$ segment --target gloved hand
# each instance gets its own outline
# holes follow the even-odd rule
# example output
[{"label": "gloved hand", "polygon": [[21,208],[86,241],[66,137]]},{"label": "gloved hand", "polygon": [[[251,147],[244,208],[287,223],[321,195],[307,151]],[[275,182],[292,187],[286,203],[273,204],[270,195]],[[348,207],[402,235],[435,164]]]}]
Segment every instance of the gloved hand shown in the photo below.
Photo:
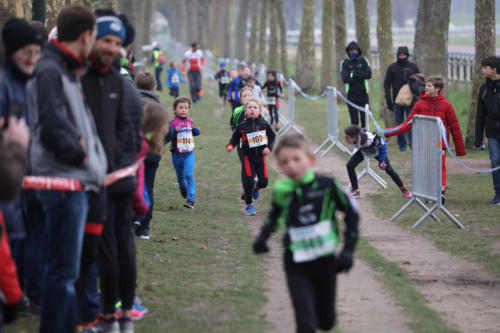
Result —
[{"label": "gloved hand", "polygon": [[265,241],[261,240],[259,236],[254,242],[253,245],[253,249],[255,253],[260,254],[269,252],[269,249]]},{"label": "gloved hand", "polygon": [[348,272],[351,268],[353,264],[353,254],[350,250],[343,249],[337,258],[336,259],[336,263],[335,261],[336,266],[335,268],[337,273],[344,272]]},{"label": "gloved hand", "polygon": [[384,161],[379,161],[379,168],[383,170],[385,170],[387,166],[387,163]]},{"label": "gloved hand", "polygon": [[387,108],[391,111],[393,111],[394,106],[392,100],[390,98],[386,98]]}]

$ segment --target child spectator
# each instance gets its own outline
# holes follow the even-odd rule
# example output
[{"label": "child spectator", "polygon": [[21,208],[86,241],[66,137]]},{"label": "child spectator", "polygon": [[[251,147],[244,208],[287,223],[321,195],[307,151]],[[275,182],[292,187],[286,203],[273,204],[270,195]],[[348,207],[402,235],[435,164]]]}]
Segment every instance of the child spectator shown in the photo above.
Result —
[{"label": "child spectator", "polygon": [[168,73],[166,82],[169,89],[169,95],[174,97],[176,99],[179,95],[179,82],[185,83],[185,81],[181,75],[175,63],[176,62],[171,62],[167,72]]},{"label": "child spectator", "polygon": [[227,104],[227,90],[231,79],[229,73],[226,69],[226,63],[222,61],[219,65],[220,66],[220,70],[215,74],[215,81],[216,79],[219,85],[219,97],[222,98],[224,106]]},{"label": "child spectator", "polygon": [[358,125],[350,125],[344,129],[344,135],[346,142],[352,145],[357,151],[352,155],[347,164],[348,173],[352,188],[350,192],[351,196],[356,198],[360,197],[360,192],[358,185],[355,169],[357,165],[361,163],[366,158],[373,157],[377,159],[379,168],[385,171],[393,180],[406,198],[410,198],[413,196],[403,183],[398,175],[392,167],[387,156],[387,146],[384,139],[375,133],[362,130]]},{"label": "child spectator", "polygon": [[[267,170],[266,157],[270,152],[273,146],[275,139],[275,134],[268,123],[260,117],[262,110],[261,100],[254,97],[246,100],[245,105],[245,109],[246,119],[237,126],[226,148],[228,152],[232,151],[235,146],[239,145],[241,140],[241,148],[243,156],[242,168],[245,170],[245,178],[244,183],[246,208],[244,212],[248,215],[255,215],[256,211],[252,203],[252,199],[257,200],[260,195],[260,189],[266,188],[268,183],[268,174]],[[257,174],[258,182],[254,184],[254,179]]]},{"label": "child spectator", "polygon": [[270,123],[272,126],[275,122],[275,127],[279,128],[280,124],[279,123],[279,98],[283,92],[283,88],[282,87],[281,82],[276,79],[276,73],[273,69],[267,72],[267,79],[262,89],[262,90],[267,89],[267,93],[266,104],[269,110],[270,114]]},{"label": "child spectator", "polygon": [[[264,253],[269,251],[266,242],[270,235],[277,230],[280,225],[284,225],[287,230],[284,237],[284,267],[288,283],[288,287],[295,313],[296,332],[316,332],[317,328],[328,332],[335,324],[335,308],[336,274],[349,271],[353,264],[353,254],[358,238],[358,227],[359,215],[357,206],[346,194],[337,180],[314,173],[310,169],[316,159],[304,138],[294,134],[281,139],[276,146],[275,153],[279,167],[287,177],[277,182],[274,187],[271,210],[266,221],[252,247],[256,253]],[[335,213],[338,209],[343,213],[346,226],[344,234],[344,246],[339,256],[334,255],[338,244],[339,225]]]},{"label": "child spectator", "polygon": [[187,199],[183,206],[187,208],[194,208],[195,195],[194,164],[195,160],[194,153],[195,146],[193,136],[197,136],[201,134],[200,129],[193,127],[193,121],[188,115],[191,105],[191,101],[186,97],[179,97],[174,101],[173,108],[175,114],[174,118],[170,123],[169,130],[165,138],[166,143],[171,141],[170,149],[172,156],[172,160],[177,176],[179,187],[182,197]]},{"label": "child spectator", "polygon": [[144,162],[145,168],[145,181],[146,191],[150,204],[149,209],[145,215],[140,217],[135,232],[138,237],[145,240],[149,239],[150,223],[152,217],[154,206],[154,184],[157,169],[162,156],[163,148],[163,141],[168,129],[168,112],[165,106],[158,103],[148,103],[144,103],[143,110],[142,130],[149,144],[149,150]]},{"label": "child spectator", "polygon": [[[388,137],[401,134],[411,130],[412,126],[410,120],[417,114],[436,117],[440,117],[446,129],[447,140],[449,138],[449,134],[451,130],[457,156],[465,156],[466,152],[460,127],[455,111],[450,102],[446,100],[442,93],[444,85],[444,78],[440,76],[429,76],[425,82],[425,89],[421,92],[420,99],[415,105],[407,119],[399,126],[397,130],[385,135]],[[446,181],[446,148],[443,142],[442,169],[442,203],[445,203]]]},{"label": "child spectator", "polygon": [[[138,90],[141,96],[141,100],[143,101],[143,105],[146,102],[152,102],[161,103],[160,98],[155,91],[156,81],[152,73],[148,72],[142,72],[137,75],[134,82],[135,86]],[[168,81],[167,84],[168,86]]]}]

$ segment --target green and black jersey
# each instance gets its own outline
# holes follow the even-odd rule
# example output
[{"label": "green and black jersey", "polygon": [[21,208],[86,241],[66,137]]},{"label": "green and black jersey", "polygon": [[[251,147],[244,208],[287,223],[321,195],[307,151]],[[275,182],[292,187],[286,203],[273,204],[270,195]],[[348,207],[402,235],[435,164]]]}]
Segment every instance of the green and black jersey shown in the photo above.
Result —
[{"label": "green and black jersey", "polygon": [[346,229],[344,235],[344,248],[353,251],[358,238],[358,228],[359,214],[357,206],[344,191],[338,180],[308,171],[301,180],[295,181],[289,178],[279,180],[274,186],[272,206],[266,223],[262,229],[260,237],[267,239],[271,233],[277,230],[279,226],[285,224],[287,229],[284,239],[285,253],[285,260],[292,260],[297,263],[314,260],[326,256],[333,256],[338,242],[338,223],[335,213],[338,209],[345,214]]}]

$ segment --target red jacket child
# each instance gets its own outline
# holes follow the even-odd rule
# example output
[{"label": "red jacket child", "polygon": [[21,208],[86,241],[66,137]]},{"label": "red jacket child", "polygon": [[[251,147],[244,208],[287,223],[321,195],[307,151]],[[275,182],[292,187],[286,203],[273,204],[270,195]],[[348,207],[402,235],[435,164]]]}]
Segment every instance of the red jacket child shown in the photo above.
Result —
[{"label": "red jacket child", "polygon": [[[466,152],[459,123],[454,110],[450,102],[446,100],[441,92],[435,97],[429,96],[423,90],[420,95],[421,99],[416,103],[407,119],[400,125],[401,127],[396,131],[386,134],[386,137],[402,134],[412,129],[412,124],[410,122],[414,115],[423,115],[427,116],[440,117],[446,129],[448,143],[449,141],[449,134],[451,133],[455,146],[456,156],[462,156],[466,155]],[[445,159],[446,155],[444,152],[442,163],[442,180],[443,192],[446,192],[446,178]],[[444,143],[443,144],[443,149],[446,150]]]}]

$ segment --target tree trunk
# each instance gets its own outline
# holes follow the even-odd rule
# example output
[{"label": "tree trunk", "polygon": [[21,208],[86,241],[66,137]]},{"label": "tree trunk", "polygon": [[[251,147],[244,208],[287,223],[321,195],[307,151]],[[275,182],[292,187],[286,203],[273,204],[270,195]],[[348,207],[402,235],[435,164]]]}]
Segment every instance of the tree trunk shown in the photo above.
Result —
[{"label": "tree trunk", "polygon": [[266,37],[267,20],[267,16],[269,5],[269,0],[261,0],[260,17],[259,33],[259,37],[258,60],[261,63],[265,63],[266,57],[266,46],[267,42]]},{"label": "tree trunk", "polygon": [[341,65],[344,58],[346,57],[345,48],[347,44],[346,39],[346,19],[345,0],[336,0],[335,3],[334,21],[335,27],[335,43],[336,65],[336,83],[337,89],[343,93],[345,92],[344,88],[344,84],[341,78],[340,71]]},{"label": "tree trunk", "polygon": [[208,48],[209,46],[208,40],[209,24],[209,20],[211,0],[198,0],[198,12],[197,10],[198,16],[198,32],[199,42],[202,48]]},{"label": "tree trunk", "polygon": [[65,5],[65,1],[63,0],[47,0],[46,4],[47,20],[47,27],[49,31],[54,27],[57,25],[57,17],[59,13]]},{"label": "tree trunk", "polygon": [[280,34],[280,47],[281,69],[282,73],[287,80],[289,78],[288,67],[287,39],[287,33],[284,15],[283,8],[283,0],[276,0],[276,6],[275,10],[277,13],[277,17],[279,22]]},{"label": "tree trunk", "polygon": [[232,11],[231,0],[227,0],[225,1],[224,12],[224,27],[223,32],[224,40],[223,45],[224,45],[223,49],[223,53],[224,57],[232,57],[231,39],[230,37],[232,32],[231,29],[231,23]]},{"label": "tree trunk", "polygon": [[214,16],[214,25],[212,29],[213,32],[211,46],[212,44],[212,51],[215,56],[219,57],[223,56],[224,48],[224,31],[226,27],[225,23],[226,17],[225,8],[226,0],[213,0],[214,6],[213,10]]},{"label": "tree trunk", "polygon": [[186,21],[187,29],[187,38],[189,39],[188,44],[191,44],[198,41],[198,27],[197,22],[198,24],[197,15],[198,15],[197,11],[198,7],[197,4],[197,0],[185,0],[187,12],[187,23]]},{"label": "tree trunk", "polygon": [[475,124],[477,108],[477,104],[479,89],[483,81],[480,69],[481,69],[481,61],[486,57],[495,55],[495,0],[475,0],[475,52],[474,73],[470,106],[467,125],[467,129],[465,143],[467,147],[472,147],[474,143],[475,131]]},{"label": "tree trunk", "polygon": [[[116,11],[120,10],[119,9],[119,7],[118,0],[98,0],[96,6],[98,8],[111,8]],[[146,1],[148,0],[144,0],[142,1]]]},{"label": "tree trunk", "polygon": [[370,30],[369,21],[369,17],[368,0],[354,0],[355,10],[355,14],[356,36],[357,42],[361,49],[364,56],[369,60],[371,59]]},{"label": "tree trunk", "polygon": [[420,0],[416,26],[414,44],[414,58],[421,72],[427,75],[442,75],[445,79],[445,87],[444,92],[447,93],[448,57],[448,32],[451,0]]},{"label": "tree trunk", "polygon": [[235,21],[236,27],[236,32],[235,36],[236,36],[234,47],[235,47],[235,58],[241,60],[245,60],[246,50],[246,41],[247,25],[249,13],[249,1],[245,0],[240,0],[238,13],[237,18]]},{"label": "tree trunk", "polygon": [[270,41],[269,45],[267,66],[270,69],[278,71],[279,69],[279,65],[280,59],[278,53],[278,21],[277,12],[275,9],[277,0],[270,0],[269,15],[270,37]]},{"label": "tree trunk", "polygon": [[144,22],[145,2],[141,1],[133,1],[133,12],[131,16],[132,21],[136,30],[136,37],[134,43],[134,54],[138,60],[142,59],[142,50],[144,31]]},{"label": "tree trunk", "polygon": [[335,58],[335,54],[333,46],[333,28],[334,6],[334,0],[323,0],[322,25],[322,48],[321,46],[322,54],[321,77],[321,81],[320,90],[322,91],[329,85],[334,85]]},{"label": "tree trunk", "polygon": [[[377,35],[379,55],[380,71],[379,80],[380,78],[380,86],[383,87],[383,83],[387,69],[394,59],[393,43],[392,36],[392,0],[377,0]],[[387,128],[395,126],[395,114],[387,109],[386,101],[385,98],[380,98],[380,108],[384,121],[385,127]],[[384,96],[383,88],[381,88],[381,96]]]},{"label": "tree trunk", "polygon": [[298,47],[296,64],[297,68],[296,75],[296,83],[305,91],[311,90],[315,88],[316,80],[315,50],[314,41],[314,14],[315,0],[303,0],[303,15]]},{"label": "tree trunk", "polygon": [[249,59],[248,59],[250,63],[256,63],[257,61],[257,37],[259,6],[260,1],[256,0],[252,2],[252,9],[251,26],[251,30],[249,42]]}]

